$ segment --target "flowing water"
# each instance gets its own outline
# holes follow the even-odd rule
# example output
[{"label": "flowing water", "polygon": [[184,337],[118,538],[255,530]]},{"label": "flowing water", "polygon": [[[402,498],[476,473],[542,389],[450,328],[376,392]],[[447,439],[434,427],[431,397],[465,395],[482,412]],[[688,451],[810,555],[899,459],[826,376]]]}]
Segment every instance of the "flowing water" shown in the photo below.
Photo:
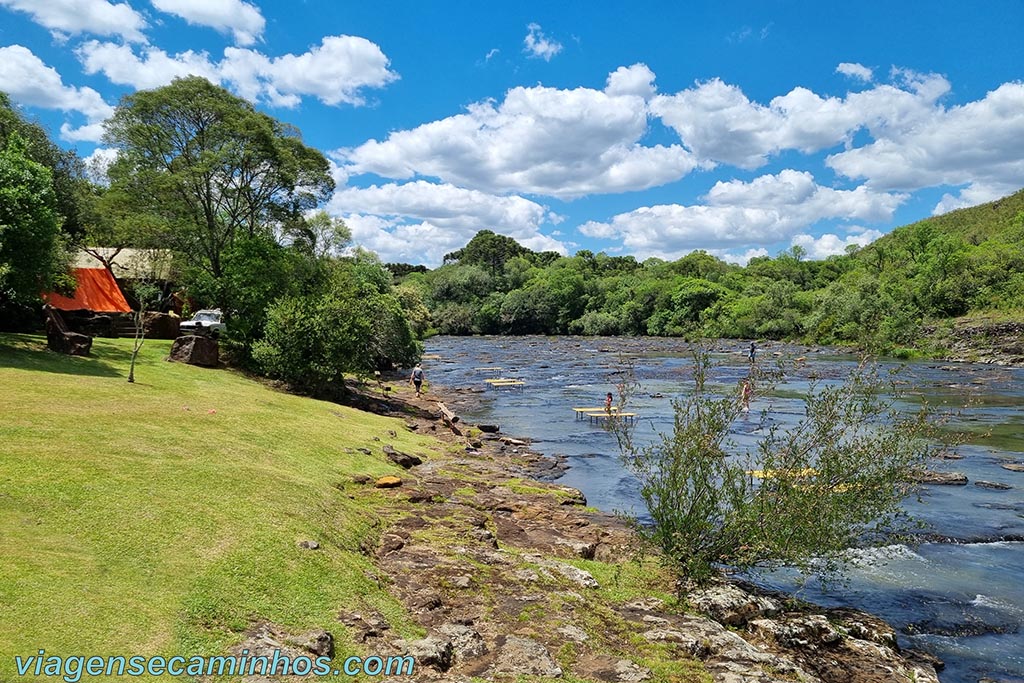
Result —
[{"label": "flowing water", "polygon": [[[856,607],[880,615],[899,630],[901,646],[927,650],[947,662],[939,677],[946,683],[972,682],[985,678],[1001,681],[1024,681],[1024,473],[1001,468],[1003,464],[1024,462],[1024,369],[972,364],[913,362],[904,367],[909,399],[965,406],[955,427],[973,434],[960,451],[963,459],[938,462],[933,468],[966,473],[968,486],[924,486],[921,498],[905,504],[927,527],[928,541],[913,548],[898,546],[863,551],[845,584],[826,589],[812,581],[803,587],[802,597],[824,605]],[[637,481],[620,465],[615,439],[598,425],[574,417],[572,406],[602,406],[604,396],[621,382],[628,364],[641,386],[629,407],[640,415],[638,433],[648,439],[671,428],[671,399],[685,395],[691,362],[684,342],[658,339],[557,337],[434,337],[426,345],[426,378],[458,396],[453,402],[467,421],[499,423],[504,433],[530,436],[534,451],[566,457],[570,468],[559,482],[582,489],[590,504],[608,512],[625,511],[645,517]],[[792,425],[803,413],[801,397],[812,377],[836,381],[852,369],[858,359],[832,350],[775,344],[760,347],[758,363],[770,363],[775,358],[806,357],[799,369],[790,362],[784,383],[770,396],[755,396],[750,415],[734,424],[734,439],[741,447],[753,445],[761,432],[760,411],[767,408],[769,422]],[[748,372],[744,343],[722,341],[716,345],[714,381],[734,387]],[[527,383],[523,388],[487,388],[486,377],[519,377]],[[775,587],[793,591],[795,577],[780,571],[762,580]],[[1002,491],[975,485],[980,480],[1013,486]]]}]

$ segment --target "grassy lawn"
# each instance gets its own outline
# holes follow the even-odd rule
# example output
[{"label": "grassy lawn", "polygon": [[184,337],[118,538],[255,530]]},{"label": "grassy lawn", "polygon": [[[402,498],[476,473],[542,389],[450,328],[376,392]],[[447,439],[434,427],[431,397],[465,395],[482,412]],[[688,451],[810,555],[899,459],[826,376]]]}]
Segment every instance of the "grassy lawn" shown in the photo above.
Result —
[{"label": "grassy lawn", "polygon": [[[13,655],[33,655],[40,649],[59,655],[220,654],[255,620],[267,619],[297,632],[320,626],[339,636],[338,655],[354,652],[335,617],[340,608],[381,610],[399,632],[413,633],[400,608],[366,573],[372,566],[358,551],[360,538],[371,531],[377,495],[349,497],[344,490],[353,474],[397,474],[399,469],[380,456],[346,452],[364,446],[381,453],[375,436],[411,452],[425,453],[437,444],[403,429],[402,422],[275,391],[235,373],[164,362],[171,342],[147,341],[132,385],[125,382],[131,341],[95,339],[92,358],[72,358],[48,352],[42,337],[0,334],[0,681],[15,681]],[[296,546],[301,539],[318,540],[322,549],[310,552]]]}]

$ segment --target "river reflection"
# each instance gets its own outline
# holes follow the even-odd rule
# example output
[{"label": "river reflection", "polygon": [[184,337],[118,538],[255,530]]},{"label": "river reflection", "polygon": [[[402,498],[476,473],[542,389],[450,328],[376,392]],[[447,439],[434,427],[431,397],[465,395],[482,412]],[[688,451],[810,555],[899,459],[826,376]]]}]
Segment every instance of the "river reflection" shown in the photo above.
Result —
[{"label": "river reflection", "polygon": [[[865,551],[848,584],[826,591],[812,581],[803,589],[803,597],[824,604],[853,606],[880,614],[901,632],[901,645],[929,650],[947,662],[943,682],[972,682],[985,677],[1024,681],[1024,473],[1003,469],[1003,464],[1024,462],[1024,370],[985,365],[914,362],[905,367],[909,399],[963,405],[971,400],[955,427],[975,435],[960,451],[964,458],[936,463],[935,469],[964,472],[972,483],[959,487],[925,486],[920,501],[909,501],[906,506],[929,526],[928,533],[955,542],[925,543],[912,550],[903,546]],[[582,489],[590,504],[608,512],[625,511],[645,517],[636,480],[620,465],[615,439],[598,425],[574,418],[572,406],[600,406],[606,393],[615,389],[629,365],[641,387],[629,407],[640,414],[638,437],[648,439],[671,428],[671,400],[688,391],[690,361],[686,343],[663,339],[559,337],[435,337],[427,341],[424,365],[428,379],[451,391],[458,411],[469,421],[498,422],[505,433],[530,436],[536,452],[565,455],[571,467],[559,482]],[[741,447],[754,445],[761,433],[760,410],[768,408],[771,423],[791,424],[804,414],[801,397],[812,377],[828,382],[846,376],[858,358],[821,348],[768,344],[759,349],[759,363],[772,363],[774,358],[806,358],[799,368],[789,362],[785,381],[772,396],[756,396],[750,418],[736,422],[733,437]],[[718,364],[713,381],[733,387],[747,374],[746,343],[722,341],[712,346]],[[484,380],[498,375],[522,378],[527,384],[521,389],[491,389]],[[793,589],[793,577],[782,571],[764,580],[775,587]],[[997,490],[974,485],[979,481],[1009,484],[1010,490]]]}]

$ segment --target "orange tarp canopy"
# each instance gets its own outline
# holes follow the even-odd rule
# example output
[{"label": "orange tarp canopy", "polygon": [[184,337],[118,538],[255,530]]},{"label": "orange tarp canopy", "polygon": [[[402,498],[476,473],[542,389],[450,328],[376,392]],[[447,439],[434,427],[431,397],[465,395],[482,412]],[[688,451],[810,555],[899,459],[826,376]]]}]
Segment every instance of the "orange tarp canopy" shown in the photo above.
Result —
[{"label": "orange tarp canopy", "polygon": [[56,293],[44,293],[42,298],[55,308],[68,311],[79,310],[108,313],[121,312],[130,312],[131,310],[111,273],[104,268],[76,268],[72,271],[77,283],[73,297],[69,298]]}]

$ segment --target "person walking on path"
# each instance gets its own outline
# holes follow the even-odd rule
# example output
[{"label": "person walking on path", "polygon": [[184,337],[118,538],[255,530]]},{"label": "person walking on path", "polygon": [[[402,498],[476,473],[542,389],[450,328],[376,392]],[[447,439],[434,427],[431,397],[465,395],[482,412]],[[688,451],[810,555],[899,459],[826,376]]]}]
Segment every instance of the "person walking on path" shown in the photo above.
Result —
[{"label": "person walking on path", "polygon": [[421,396],[421,389],[424,378],[424,373],[419,363],[417,363],[412,372],[409,383],[415,386],[417,399]]}]

